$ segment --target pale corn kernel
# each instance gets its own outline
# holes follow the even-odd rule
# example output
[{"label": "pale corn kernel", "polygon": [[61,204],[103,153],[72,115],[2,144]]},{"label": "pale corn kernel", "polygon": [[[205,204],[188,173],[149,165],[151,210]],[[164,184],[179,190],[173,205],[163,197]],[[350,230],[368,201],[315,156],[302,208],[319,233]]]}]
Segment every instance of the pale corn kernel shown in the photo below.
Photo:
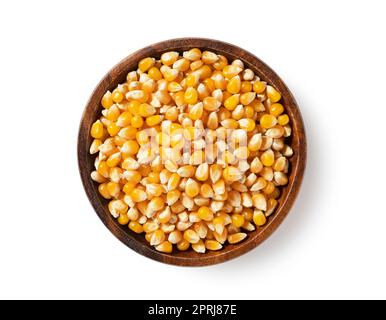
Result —
[{"label": "pale corn kernel", "polygon": [[203,51],[202,54],[201,58],[204,63],[208,64],[212,64],[220,59],[219,58],[216,53],[214,53],[210,51]]},{"label": "pale corn kernel", "polygon": [[183,239],[181,231],[177,230],[175,230],[171,232],[168,237],[168,241],[173,244],[177,244],[178,243]]},{"label": "pale corn kernel", "polygon": [[243,69],[239,66],[235,65],[228,65],[227,67],[226,65],[222,71],[222,72],[225,78],[230,79],[238,75],[242,70]]},{"label": "pale corn kernel", "polygon": [[191,61],[195,61],[200,59],[202,54],[200,50],[201,49],[195,48],[188,50],[183,53],[183,57]]},{"label": "pale corn kernel", "polygon": [[237,181],[241,179],[242,175],[239,169],[235,167],[231,166],[227,166],[223,171],[223,176],[226,181],[228,181],[232,182]]},{"label": "pale corn kernel", "polygon": [[288,182],[288,178],[286,174],[282,172],[274,172],[274,181],[278,184],[276,185],[282,186],[287,184]]},{"label": "pale corn kernel", "polygon": [[193,250],[197,252],[198,253],[205,253],[206,250],[204,242],[201,240],[197,242],[198,243],[192,244],[192,246]]},{"label": "pale corn kernel", "polygon": [[261,210],[266,211],[267,207],[267,203],[266,199],[263,194],[259,193],[252,196],[252,198],[253,206],[258,209]]}]

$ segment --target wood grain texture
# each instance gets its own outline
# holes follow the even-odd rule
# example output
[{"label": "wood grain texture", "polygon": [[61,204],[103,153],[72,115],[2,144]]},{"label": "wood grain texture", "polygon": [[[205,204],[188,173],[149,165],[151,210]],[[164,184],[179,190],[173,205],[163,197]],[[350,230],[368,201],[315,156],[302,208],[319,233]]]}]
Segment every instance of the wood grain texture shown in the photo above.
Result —
[{"label": "wood grain texture", "polygon": [[[154,44],[135,52],[124,59],[111,69],[98,84],[86,105],[80,124],[78,139],[78,164],[82,182],[87,195],[98,216],[106,226],[116,237],[133,250],[149,258],[165,263],[183,266],[204,266],[223,262],[239,256],[255,248],[274,232],[289,212],[299,191],[305,169],[307,152],[305,131],[299,108],[293,96],[285,84],[275,72],[257,57],[245,50],[231,44],[215,40],[200,38],[182,38],[164,41]],[[135,234],[125,226],[121,226],[109,213],[107,207],[108,201],[102,198],[97,191],[98,184],[90,178],[90,174],[93,170],[95,155],[90,155],[89,150],[92,139],[89,134],[92,123],[100,117],[102,109],[99,104],[105,91],[114,89],[118,84],[124,82],[129,71],[135,70],[139,60],[147,56],[158,57],[164,52],[172,50],[181,52],[195,47],[211,50],[226,57],[230,60],[239,59],[257,75],[280,91],[282,95],[282,103],[291,120],[292,132],[292,137],[289,143],[294,150],[294,154],[290,161],[289,184],[283,188],[278,207],[274,214],[270,216],[266,224],[252,232],[248,233],[247,239],[238,244],[232,245],[228,244],[220,251],[198,254],[191,250],[184,252],[174,250],[172,254],[166,254],[158,252],[147,243],[143,234]],[[298,226],[301,228],[301,221]]]}]

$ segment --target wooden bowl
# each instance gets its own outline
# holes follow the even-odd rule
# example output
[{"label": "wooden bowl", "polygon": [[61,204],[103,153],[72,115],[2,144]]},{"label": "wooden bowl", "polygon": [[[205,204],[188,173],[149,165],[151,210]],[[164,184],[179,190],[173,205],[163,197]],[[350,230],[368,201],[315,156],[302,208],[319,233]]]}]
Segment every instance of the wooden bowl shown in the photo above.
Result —
[{"label": "wooden bowl", "polygon": [[[306,141],[304,128],[301,115],[295,99],[285,84],[273,70],[258,58],[245,50],[231,44],[215,40],[199,38],[181,38],[164,41],[154,44],[135,52],[124,59],[109,71],[98,84],[88,101],[81,120],[78,138],[78,164],[83,185],[88,197],[98,216],[106,226],[116,237],[133,250],[149,258],[165,263],[183,266],[202,266],[220,263],[239,256],[253,249],[271,235],[287,215],[297,196],[302,180],[306,162]],[[101,115],[100,101],[105,92],[113,89],[120,83],[124,82],[129,71],[136,70],[137,64],[141,59],[148,56],[159,57],[164,52],[172,50],[181,52],[194,47],[211,50],[226,57],[230,60],[239,59],[243,61],[245,66],[253,70],[257,75],[280,91],[282,95],[282,103],[291,120],[292,132],[292,138],[290,144],[294,151],[294,155],[290,159],[290,166],[289,183],[283,189],[276,212],[269,217],[267,223],[253,232],[249,233],[247,238],[243,242],[234,245],[226,244],[221,251],[208,251],[204,254],[199,254],[190,249],[184,253],[174,249],[172,254],[166,254],[158,252],[147,243],[143,234],[135,234],[126,226],[122,226],[112,217],[107,208],[108,201],[101,197],[97,189],[98,185],[90,178],[90,174],[93,170],[95,155],[90,155],[89,150],[92,139],[89,134],[92,123],[98,119]]]}]

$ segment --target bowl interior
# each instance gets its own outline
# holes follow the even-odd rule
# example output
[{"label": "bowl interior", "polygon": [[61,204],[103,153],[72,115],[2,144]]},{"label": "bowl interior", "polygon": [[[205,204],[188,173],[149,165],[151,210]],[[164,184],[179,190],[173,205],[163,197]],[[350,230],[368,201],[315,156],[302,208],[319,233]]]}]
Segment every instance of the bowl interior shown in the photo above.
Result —
[{"label": "bowl interior", "polygon": [[[300,113],[295,100],[289,90],[279,76],[264,63],[252,54],[238,47],[219,41],[207,39],[190,38],[169,40],[149,46],[134,53],[120,62],[100,81],[88,102],[81,121],[78,142],[78,153],[79,167],[83,184],[90,200],[99,217],[115,236],[127,245],[139,253],[156,260],[167,263],[192,266],[201,265],[207,265],[222,262],[238,256],[254,248],[272,233],[286,216],[296,197],[302,178],[305,165],[306,153],[306,146],[304,129]],[[102,109],[100,105],[101,98],[107,90],[112,90],[119,84],[124,82],[129,71],[136,70],[138,61],[147,56],[159,58],[162,53],[172,50],[181,52],[196,47],[202,50],[208,49],[225,56],[230,60],[237,59],[242,60],[246,67],[250,68],[263,80],[268,82],[282,93],[282,103],[291,120],[292,134],[288,144],[294,149],[294,154],[290,159],[289,183],[283,188],[279,200],[279,205],[275,212],[269,217],[266,224],[252,232],[248,232],[248,237],[241,243],[234,245],[227,244],[222,250],[203,254],[195,253],[192,249],[185,252],[174,250],[172,254],[165,254],[158,252],[149,245],[142,234],[136,234],[125,226],[121,226],[110,214],[107,207],[108,201],[101,197],[97,189],[99,185],[90,179],[90,174],[94,169],[95,155],[90,155],[88,151],[92,142],[92,138],[89,134],[92,123],[100,117]]]}]

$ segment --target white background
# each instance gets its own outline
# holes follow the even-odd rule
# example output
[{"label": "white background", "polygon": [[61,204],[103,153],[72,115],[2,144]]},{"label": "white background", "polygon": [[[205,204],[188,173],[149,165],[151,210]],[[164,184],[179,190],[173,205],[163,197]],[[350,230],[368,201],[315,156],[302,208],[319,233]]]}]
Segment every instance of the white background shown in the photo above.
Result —
[{"label": "white background", "polygon": [[[386,106],[384,96],[386,84],[385,9],[382,1],[180,1],[2,1],[0,5],[0,105],[1,109],[0,176],[0,298],[51,298],[184,299],[227,298],[231,299],[304,298],[386,298],[386,271],[385,149]],[[272,67],[286,81],[299,103],[307,130],[308,146],[308,165],[302,190],[291,213],[273,236],[255,250],[233,261],[211,267],[187,268],[164,265],[141,256],[120,243],[99,221],[87,199],[81,184],[76,161],[76,141],[79,122],[84,105],[97,82],[116,63],[130,53],[154,42],[181,36],[200,36],[227,41],[251,51]]]}]

